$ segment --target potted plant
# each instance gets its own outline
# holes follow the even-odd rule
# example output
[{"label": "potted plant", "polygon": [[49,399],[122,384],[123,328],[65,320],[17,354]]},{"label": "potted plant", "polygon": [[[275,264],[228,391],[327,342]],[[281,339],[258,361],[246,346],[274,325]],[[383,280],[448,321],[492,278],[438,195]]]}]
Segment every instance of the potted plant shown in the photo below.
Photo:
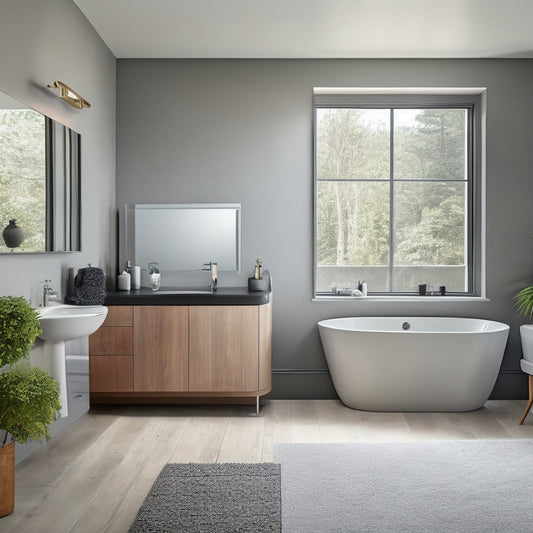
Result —
[{"label": "potted plant", "polygon": [[524,316],[528,319],[529,323],[520,326],[520,332],[523,354],[523,358],[533,362],[533,324],[531,323],[533,318],[533,285],[522,288],[514,297],[515,302],[518,313]]},{"label": "potted plant", "polygon": [[37,312],[23,297],[3,296],[0,300],[0,517],[10,514],[14,508],[14,498],[15,442],[25,443],[30,440],[50,439],[48,425],[55,420],[57,411],[61,408],[59,400],[59,385],[47,372],[37,367],[30,367],[29,354],[35,340],[41,331]]},{"label": "potted plant", "polygon": [[263,267],[261,259],[259,258],[255,259],[254,273],[253,277],[248,278],[248,285],[249,291],[262,291],[267,290],[267,279],[263,277]]},{"label": "potted plant", "polygon": [[533,317],[533,285],[529,285],[520,290],[514,297],[517,312],[527,318],[529,324],[524,324],[520,327],[520,331],[524,358],[530,361],[533,361],[533,324],[531,324]]}]

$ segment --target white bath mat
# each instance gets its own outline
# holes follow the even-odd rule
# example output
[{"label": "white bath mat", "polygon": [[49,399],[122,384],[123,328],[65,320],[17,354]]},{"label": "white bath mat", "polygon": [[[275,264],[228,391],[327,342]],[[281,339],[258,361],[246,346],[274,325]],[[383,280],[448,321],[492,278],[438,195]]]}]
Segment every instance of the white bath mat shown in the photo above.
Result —
[{"label": "white bath mat", "polygon": [[276,444],[275,461],[282,464],[282,529],[284,533],[406,532],[457,533],[488,532],[523,533],[533,531],[533,440],[519,440],[451,441],[400,443],[301,444]]}]

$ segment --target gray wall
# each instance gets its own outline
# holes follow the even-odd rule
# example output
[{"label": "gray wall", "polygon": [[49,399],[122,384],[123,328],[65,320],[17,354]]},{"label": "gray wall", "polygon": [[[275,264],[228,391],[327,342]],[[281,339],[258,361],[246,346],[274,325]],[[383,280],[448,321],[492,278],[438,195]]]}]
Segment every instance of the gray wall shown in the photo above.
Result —
[{"label": "gray wall", "polygon": [[[115,96],[115,58],[76,6],[71,0],[2,0],[0,22],[0,91],[70,127],[81,134],[82,158],[81,162],[82,196],[82,252],[66,254],[46,254],[0,255],[0,295],[22,296],[33,301],[41,279],[51,279],[54,288],[63,296],[66,290],[68,269],[86,266],[89,262],[114,272],[115,268]],[[45,86],[57,79],[73,87],[91,103],[91,109],[75,110],[59,99],[56,92]],[[72,421],[69,417],[53,424],[52,434],[56,434]],[[17,447],[17,461],[26,455],[37,443]],[[75,353],[87,354],[87,342],[77,344]],[[39,340],[32,354],[32,359],[38,358],[42,347]]]},{"label": "gray wall", "polygon": [[[80,268],[89,262],[109,270],[115,268],[114,240],[115,216],[115,71],[116,63],[114,57],[72,0],[3,0],[0,21],[0,90],[29,106],[70,127],[81,134],[82,156],[82,253],[56,254],[0,255],[0,295],[13,294],[31,298],[39,280],[51,279],[54,287],[63,294],[66,288],[66,272],[69,267]],[[57,90],[51,90],[45,85],[57,79],[69,85],[87,99],[92,105],[91,109],[76,110],[59,99]]]},{"label": "gray wall", "polygon": [[[135,202],[242,202],[243,264],[242,284],[252,271],[254,259],[261,256],[274,281],[273,338],[274,397],[329,397],[334,395],[315,323],[323,318],[356,315],[433,315],[479,317],[504,321],[512,326],[502,371],[492,397],[516,398],[525,396],[525,380],[519,369],[520,350],[518,327],[522,320],[513,311],[512,296],[533,274],[533,231],[530,202],[533,197],[533,104],[533,60],[121,60],[117,61],[117,208]],[[474,86],[488,87],[487,174],[487,291],[490,302],[312,302],[312,90],[314,86]],[[172,243],[179,254],[180,242]]]}]

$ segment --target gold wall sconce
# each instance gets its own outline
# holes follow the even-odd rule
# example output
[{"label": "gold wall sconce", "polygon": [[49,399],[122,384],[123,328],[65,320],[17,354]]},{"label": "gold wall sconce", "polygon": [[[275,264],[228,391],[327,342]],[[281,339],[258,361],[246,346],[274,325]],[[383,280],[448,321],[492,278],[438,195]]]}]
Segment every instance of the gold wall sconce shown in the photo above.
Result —
[{"label": "gold wall sconce", "polygon": [[61,81],[55,81],[47,85],[50,88],[54,88],[59,89],[60,93],[59,94],[60,98],[67,102],[71,106],[78,109],[89,108],[91,107],[90,103],[88,102],[80,95]]}]

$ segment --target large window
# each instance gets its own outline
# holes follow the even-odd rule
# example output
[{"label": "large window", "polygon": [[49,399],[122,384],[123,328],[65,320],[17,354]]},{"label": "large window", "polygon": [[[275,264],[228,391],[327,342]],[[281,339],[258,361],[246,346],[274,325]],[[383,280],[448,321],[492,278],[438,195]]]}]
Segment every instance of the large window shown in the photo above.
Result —
[{"label": "large window", "polygon": [[376,103],[358,98],[315,98],[315,294],[333,294],[336,288],[355,287],[360,280],[367,281],[369,294],[418,294],[419,285],[425,284],[428,291],[437,291],[445,285],[447,294],[472,295],[479,293],[477,262],[479,256],[478,229],[474,216],[478,211],[476,172],[478,159],[475,139],[477,106],[473,98],[455,97],[395,98],[391,104],[381,99]]}]

